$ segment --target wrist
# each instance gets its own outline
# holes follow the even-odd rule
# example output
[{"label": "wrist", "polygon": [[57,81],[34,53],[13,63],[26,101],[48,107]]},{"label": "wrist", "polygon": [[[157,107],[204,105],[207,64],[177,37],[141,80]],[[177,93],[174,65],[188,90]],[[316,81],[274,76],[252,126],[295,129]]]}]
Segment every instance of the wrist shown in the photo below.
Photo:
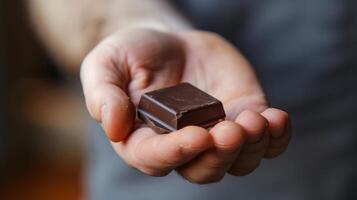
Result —
[{"label": "wrist", "polygon": [[[128,8],[129,4],[124,4],[119,1],[113,2],[112,9],[106,9],[107,13],[104,20],[105,22],[100,31],[101,38],[105,38],[106,36],[110,35],[115,32],[122,31],[129,29],[150,29],[163,32],[174,32],[188,30],[193,30],[193,25],[189,22],[178,12],[172,7],[168,1],[156,0],[140,1],[142,0],[132,0]],[[120,8],[120,13],[116,8]]]}]

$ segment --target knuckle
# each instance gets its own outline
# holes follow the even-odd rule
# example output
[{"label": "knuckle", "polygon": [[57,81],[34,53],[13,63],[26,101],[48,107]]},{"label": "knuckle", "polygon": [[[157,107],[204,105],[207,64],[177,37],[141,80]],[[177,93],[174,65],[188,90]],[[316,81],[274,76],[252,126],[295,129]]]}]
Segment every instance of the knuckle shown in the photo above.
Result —
[{"label": "knuckle", "polygon": [[182,131],[188,133],[180,136],[180,137],[184,137],[182,147],[181,145],[182,150],[186,150],[192,152],[199,152],[205,149],[210,145],[207,144],[211,144],[212,140],[211,136],[208,133],[206,129],[200,127],[194,126],[187,126],[189,127],[185,127]]},{"label": "knuckle", "polygon": [[132,155],[128,158],[126,159],[126,163],[130,166],[137,169],[148,176],[159,177],[165,176],[170,173],[171,169],[171,168],[162,165],[158,166],[156,165],[157,163],[154,165],[149,164],[142,159],[138,158],[138,156],[136,155]]},{"label": "knuckle", "polygon": [[[159,151],[156,153],[152,159],[156,161],[157,163],[158,164],[165,167],[173,167],[177,166],[181,164],[189,157],[190,157],[190,154],[188,154],[183,146],[179,145],[171,145],[173,146],[168,146],[165,151],[166,152]],[[161,148],[159,145],[161,144],[157,144],[155,148]]]},{"label": "knuckle", "polygon": [[178,164],[182,159],[184,156],[183,150],[181,146],[176,145],[172,147],[164,154],[160,154],[157,159],[158,159],[158,161],[164,165],[169,166],[174,166]]}]

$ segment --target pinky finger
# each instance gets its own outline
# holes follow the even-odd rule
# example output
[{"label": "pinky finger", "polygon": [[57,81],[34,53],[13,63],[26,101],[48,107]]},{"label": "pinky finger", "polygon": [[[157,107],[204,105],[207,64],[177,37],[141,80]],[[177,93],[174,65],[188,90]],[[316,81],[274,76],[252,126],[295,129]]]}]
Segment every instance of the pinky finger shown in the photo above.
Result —
[{"label": "pinky finger", "polygon": [[270,108],[266,110],[261,114],[269,121],[268,133],[269,131],[270,137],[270,142],[268,147],[264,156],[266,158],[273,158],[278,156],[284,152],[287,148],[290,141],[291,135],[291,124],[289,116],[287,113],[281,110],[273,108]]},{"label": "pinky finger", "polygon": [[285,134],[280,138],[275,139],[271,139],[268,147],[265,153],[264,158],[274,158],[280,155],[286,151],[287,149],[292,135],[291,134],[291,123],[287,124],[287,129]]}]

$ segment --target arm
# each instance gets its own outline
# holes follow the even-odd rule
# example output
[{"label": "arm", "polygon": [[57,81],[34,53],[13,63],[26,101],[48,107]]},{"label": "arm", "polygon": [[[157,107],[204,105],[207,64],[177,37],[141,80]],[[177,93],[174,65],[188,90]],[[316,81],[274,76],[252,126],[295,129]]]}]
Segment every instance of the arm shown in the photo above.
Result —
[{"label": "arm", "polygon": [[[228,42],[216,34],[199,31],[188,30],[189,26],[165,1],[153,0],[107,1],[116,5],[107,5],[100,3],[105,1],[88,1],[83,11],[77,11],[83,1],[79,1],[65,9],[68,14],[60,15],[63,11],[55,11],[62,6],[56,5],[51,9],[36,12],[34,8],[42,6],[33,6],[33,16],[44,16],[36,20],[38,29],[55,58],[75,71],[85,54],[102,38],[109,35],[92,50],[83,61],[80,74],[87,107],[92,117],[100,123],[111,142],[116,153],[129,165],[149,175],[156,176],[163,176],[175,170],[188,180],[195,183],[204,183],[217,182],[228,173],[239,176],[247,174],[257,168],[262,159],[276,157],[286,149],[290,138],[290,124],[288,115],[283,111],[269,107],[253,69],[240,53]],[[208,130],[195,126],[186,127],[169,134],[158,134],[135,120],[135,108],[141,95],[148,91],[174,85],[183,82],[189,82],[222,101],[228,118]]]},{"label": "arm", "polygon": [[145,27],[163,31],[172,30],[181,30],[190,28],[190,26],[175,10],[166,0],[117,0],[113,1],[91,0],[50,0],[27,0],[31,18],[36,31],[40,39],[46,47],[53,58],[63,67],[69,72],[75,75],[78,74],[80,65],[86,54],[100,41],[105,37],[117,31],[130,28],[139,27]]}]

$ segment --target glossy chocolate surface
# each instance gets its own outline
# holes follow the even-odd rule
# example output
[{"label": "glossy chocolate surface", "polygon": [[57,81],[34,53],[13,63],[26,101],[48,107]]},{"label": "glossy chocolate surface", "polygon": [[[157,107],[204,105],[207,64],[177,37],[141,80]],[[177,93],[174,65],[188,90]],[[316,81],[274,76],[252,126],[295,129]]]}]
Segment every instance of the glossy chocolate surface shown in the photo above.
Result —
[{"label": "glossy chocolate surface", "polygon": [[225,115],[222,103],[215,98],[188,83],[182,83],[172,87],[157,90],[146,93],[141,97],[138,108],[138,117],[152,128],[158,132],[168,132],[177,130],[190,125],[194,125],[208,128],[225,119]]}]

